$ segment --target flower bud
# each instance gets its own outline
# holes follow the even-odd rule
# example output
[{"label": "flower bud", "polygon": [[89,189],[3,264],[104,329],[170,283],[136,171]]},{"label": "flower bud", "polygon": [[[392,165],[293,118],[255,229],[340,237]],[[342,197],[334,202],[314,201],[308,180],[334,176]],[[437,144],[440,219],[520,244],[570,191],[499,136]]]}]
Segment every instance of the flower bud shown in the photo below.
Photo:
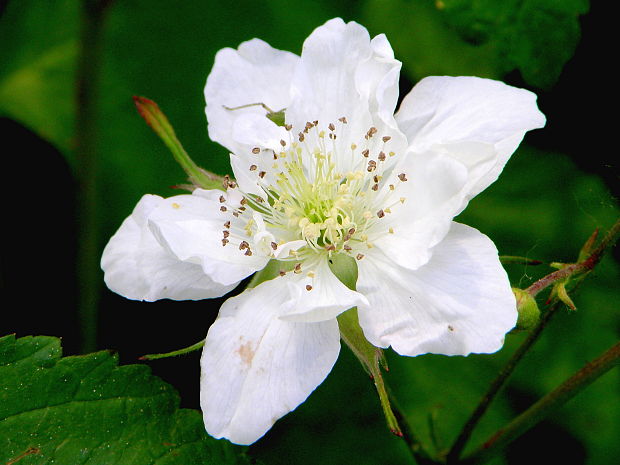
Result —
[{"label": "flower bud", "polygon": [[517,288],[512,288],[514,294],[516,298],[517,309],[518,313],[518,318],[516,326],[516,330],[528,330],[534,327],[538,323],[540,315],[540,311],[536,302],[535,298],[530,295],[527,291]]}]

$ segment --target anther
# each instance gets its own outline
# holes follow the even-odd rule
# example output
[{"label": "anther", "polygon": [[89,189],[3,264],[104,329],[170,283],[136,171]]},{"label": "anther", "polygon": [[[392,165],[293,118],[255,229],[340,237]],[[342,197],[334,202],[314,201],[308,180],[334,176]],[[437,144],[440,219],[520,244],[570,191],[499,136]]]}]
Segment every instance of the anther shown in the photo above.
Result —
[{"label": "anther", "polygon": [[225,238],[220,242],[222,242],[222,246],[225,246],[229,241],[229,240]]},{"label": "anther", "polygon": [[284,147],[286,146],[286,142],[284,140],[280,140],[280,144],[283,148]]},{"label": "anther", "polygon": [[225,206],[221,206],[220,209],[220,211],[225,212],[227,211],[227,208]]},{"label": "anther", "polygon": [[224,224],[225,229],[226,228],[230,228],[231,224],[231,222],[230,221],[226,221]]},{"label": "anther", "polygon": [[351,246],[350,246],[347,244],[346,243],[343,247],[344,250],[348,252],[352,250]]},{"label": "anther", "polygon": [[359,252],[356,256],[357,261],[358,260],[362,260],[360,259],[364,258],[364,255],[360,253]]},{"label": "anther", "polygon": [[398,175],[398,178],[402,181],[404,182],[408,180],[407,179],[405,173],[402,173]]},{"label": "anther", "polygon": [[310,285],[306,285],[305,287],[307,291],[311,291],[312,290],[312,286]]},{"label": "anther", "polygon": [[286,275],[286,272],[284,270],[280,270],[278,274],[280,275],[278,276],[282,276],[281,277]]},{"label": "anther", "polygon": [[378,159],[381,161],[385,161],[386,157],[385,153],[382,150],[378,155]]},{"label": "anther", "polygon": [[330,131],[334,131],[335,129],[335,127],[333,123],[329,123],[328,127]]},{"label": "anther", "polygon": [[297,274],[301,273],[301,263],[297,263],[294,267],[293,271]]},{"label": "anther", "polygon": [[373,192],[374,191],[378,191],[379,186],[378,184],[374,184],[372,187]]},{"label": "anther", "polygon": [[239,250],[243,250],[249,248],[249,243],[245,241],[242,241],[239,246]]},{"label": "anther", "polygon": [[274,251],[277,250],[278,245],[277,244],[276,242],[272,242],[270,243],[271,247]]},{"label": "anther", "polygon": [[347,120],[346,117],[342,116],[344,117],[342,117],[338,119],[341,123],[346,124],[347,124]]},{"label": "anther", "polygon": [[298,137],[300,142],[303,142],[305,138],[305,137],[303,132],[299,132]]},{"label": "anther", "polygon": [[259,147],[255,147],[252,149],[252,153],[255,154],[256,154],[260,153],[260,149]]},{"label": "anther", "polygon": [[266,175],[266,172],[264,171],[260,171],[258,174],[258,175],[261,179],[265,177],[264,176]]},{"label": "anther", "polygon": [[377,212],[377,216],[380,218],[382,218],[386,215],[385,214],[384,210],[380,210]]},{"label": "anther", "polygon": [[292,125],[290,124],[285,124],[285,130],[290,131],[292,129]]},{"label": "anther", "polygon": [[223,195],[219,197],[219,201],[220,203],[224,203],[226,200],[224,196]]},{"label": "anther", "polygon": [[244,254],[244,255],[249,256],[250,256],[252,255],[252,251],[248,248]]},{"label": "anther", "polygon": [[368,157],[369,155],[369,151],[370,150],[366,149],[362,151],[362,155],[365,157]]},{"label": "anther", "polygon": [[388,142],[391,138],[391,136],[383,136],[382,138],[383,142]]},{"label": "anther", "polygon": [[228,230],[224,230],[223,233],[223,237],[225,238],[229,237],[230,233]]},{"label": "anther", "polygon": [[371,159],[368,163],[367,171],[370,172],[374,171],[376,168],[376,161],[372,160]]}]

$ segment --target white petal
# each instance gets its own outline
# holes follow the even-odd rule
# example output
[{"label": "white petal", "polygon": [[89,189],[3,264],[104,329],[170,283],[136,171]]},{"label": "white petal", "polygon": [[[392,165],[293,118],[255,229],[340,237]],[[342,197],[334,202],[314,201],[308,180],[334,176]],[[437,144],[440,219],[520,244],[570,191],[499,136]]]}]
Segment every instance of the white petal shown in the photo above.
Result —
[{"label": "white petal", "polygon": [[368,340],[373,344],[380,347],[392,346],[399,354],[413,356],[430,352],[451,355],[466,355],[470,353],[489,353],[497,351],[503,345],[504,335],[515,325],[517,316],[516,305],[507,276],[500,264],[495,246],[486,236],[474,229],[454,222],[451,229],[444,240],[436,246],[431,260],[418,270],[412,271],[398,266],[380,252],[369,255],[358,263],[359,275],[357,289],[369,299],[370,306],[358,306],[360,323]]},{"label": "white petal", "polygon": [[291,323],[278,318],[285,297],[277,280],[268,281],[225,302],[216,321],[210,328],[203,351],[201,362],[201,402],[206,430],[216,438],[224,437],[237,444],[250,444],[259,439],[281,417],[301,404],[324,379],[331,370],[338,356],[340,346],[338,325],[336,319],[319,323]]},{"label": "white petal", "polygon": [[[444,238],[450,228],[453,218],[461,206],[466,192],[465,187],[468,180],[468,171],[466,166],[448,155],[438,150],[408,154],[406,161],[396,167],[391,179],[384,188],[390,194],[384,204],[376,207],[381,208],[389,206],[391,213],[378,222],[370,234],[377,236],[373,240],[374,244],[401,266],[414,270],[428,262],[432,254],[432,248]],[[398,177],[401,173],[406,175],[404,183]],[[390,184],[396,187],[392,190],[388,187]]]},{"label": "white petal", "polygon": [[214,66],[207,80],[205,89],[206,111],[210,138],[237,154],[249,154],[251,150],[259,141],[252,141],[251,134],[247,134],[248,128],[254,132],[259,131],[262,139],[279,141],[286,132],[266,117],[266,110],[259,105],[236,110],[226,110],[224,106],[231,108],[256,103],[263,103],[274,111],[278,111],[287,107],[290,102],[289,89],[294,69],[299,59],[295,54],[274,49],[260,39],[254,39],[241,44],[237,50],[226,48],[219,51],[216,56]]},{"label": "white petal", "polygon": [[[396,60],[385,36],[378,36],[371,41],[367,29],[354,22],[345,23],[336,17],[314,31],[304,42],[301,58],[293,79],[291,91],[293,99],[286,112],[286,122],[292,124],[295,135],[309,121],[319,120],[319,129],[327,130],[328,124],[333,123],[336,127],[337,140],[329,143],[341,159],[349,154],[352,143],[377,152],[375,145],[380,145],[382,136],[392,137],[389,150],[399,152],[406,148],[405,138],[397,128],[393,115],[398,95],[398,80],[401,63]],[[373,140],[367,141],[363,137],[372,126],[379,131]],[[343,171],[353,169],[338,159],[337,169]],[[348,124],[341,124],[338,120],[343,117],[347,118]],[[361,159],[358,152],[354,161]]]},{"label": "white petal", "polygon": [[101,262],[106,284],[111,290],[129,299],[151,301],[167,298],[175,300],[196,300],[221,296],[233,289],[238,282],[223,284],[214,281],[204,273],[201,266],[181,261],[160,245],[147,226],[147,219],[152,212],[167,202],[163,198],[152,195],[144,195],[133,212],[123,223],[104,249]]},{"label": "white petal", "polygon": [[224,212],[220,211],[220,196],[226,197],[230,194],[219,191],[199,191],[193,195],[179,196],[165,199],[161,206],[149,215],[149,227],[162,246],[179,260],[200,265],[204,273],[214,280],[225,285],[236,283],[254,272],[263,268],[270,258],[258,253],[248,256],[234,243],[223,246],[221,241],[225,222],[233,218],[229,211]]},{"label": "white petal", "polygon": [[301,273],[290,272],[283,276],[277,278],[288,291],[289,299],[285,302],[281,318],[287,321],[304,322],[315,322],[329,320],[335,318],[341,313],[353,307],[364,304],[368,306],[368,301],[363,295],[348,288],[333,274],[325,258],[312,265],[304,264]]},{"label": "white petal", "polygon": [[[419,82],[404,99],[396,116],[400,128],[408,138],[411,150],[418,151],[428,150],[432,145],[445,144],[445,147],[458,147],[458,143],[467,142],[475,142],[493,145],[495,149],[495,160],[483,170],[471,170],[468,199],[476,195],[497,179],[505,164],[520,142],[527,131],[545,126],[545,117],[536,106],[536,95],[526,90],[510,86],[498,81],[473,77],[443,77],[427,77]],[[467,165],[469,159],[455,154],[456,158]]]}]

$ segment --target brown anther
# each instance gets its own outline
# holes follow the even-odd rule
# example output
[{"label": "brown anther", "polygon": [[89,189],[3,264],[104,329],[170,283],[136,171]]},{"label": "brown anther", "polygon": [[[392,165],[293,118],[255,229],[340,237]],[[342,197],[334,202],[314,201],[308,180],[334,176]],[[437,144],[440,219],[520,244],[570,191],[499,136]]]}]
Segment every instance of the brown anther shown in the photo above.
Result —
[{"label": "brown anther", "polygon": [[350,246],[347,244],[346,243],[343,247],[344,250],[348,252],[352,250],[351,246]]},{"label": "brown anther", "polygon": [[377,216],[380,218],[382,218],[386,215],[385,214],[384,210],[380,210],[377,212]]},{"label": "brown anther", "polygon": [[374,171],[376,168],[376,161],[372,160],[371,159],[368,163],[367,171],[370,172]]},{"label": "brown anther", "polygon": [[258,174],[258,175],[261,179],[265,177],[264,176],[266,175],[266,172],[264,171],[260,171]]},{"label": "brown anther", "polygon": [[251,171],[255,171],[257,169],[257,165],[254,165],[254,164],[250,166],[249,169]]},{"label": "brown anther", "polygon": [[274,251],[277,250],[278,245],[277,244],[276,242],[272,242],[270,243],[271,247]]},{"label": "brown anther", "polygon": [[229,237],[230,233],[228,230],[224,230],[223,233],[223,237],[225,238]]},{"label": "brown anther", "polygon": [[388,142],[391,138],[391,136],[383,136],[382,138],[383,142]]},{"label": "brown anther", "polygon": [[318,120],[314,120],[316,121],[313,121],[313,124],[315,127],[318,126],[319,121]]},{"label": "brown anther", "polygon": [[335,127],[333,123],[329,123],[328,127],[330,131],[334,131],[335,129]]},{"label": "brown anther", "polygon": [[355,232],[356,231],[355,228],[352,228],[348,230],[348,234],[352,236]]},{"label": "brown anther", "polygon": [[330,245],[326,245],[325,248],[328,251],[335,251],[336,249],[334,244],[328,244]]},{"label": "brown anther", "polygon": [[280,270],[278,274],[280,275],[278,276],[282,276],[281,277],[286,275],[286,272],[284,270]]},{"label": "brown anther", "polygon": [[243,198],[240,201],[240,205],[246,205],[248,201],[247,200],[245,197],[241,197]]},{"label": "brown anther", "polygon": [[366,149],[362,151],[362,155],[365,157],[368,157],[369,155],[369,151],[370,150]]},{"label": "brown anther", "polygon": [[305,129],[308,130],[312,128],[313,126],[311,122],[306,122]]},{"label": "brown anther", "polygon": [[249,256],[250,256],[252,255],[252,251],[248,248],[244,254],[244,255]]},{"label": "brown anther", "polygon": [[398,178],[403,182],[407,181],[407,179],[405,173],[402,173],[398,175]]},{"label": "brown anther", "polygon": [[292,129],[292,125],[290,124],[285,124],[285,130],[290,131]]},{"label": "brown anther", "polygon": [[356,256],[357,261],[358,260],[362,260],[360,259],[364,258],[364,255],[360,253],[359,252]]},{"label": "brown anther", "polygon": [[297,263],[294,267],[293,271],[297,274],[301,273],[301,263]]},{"label": "brown anther", "polygon": [[239,209],[239,211],[243,211],[242,212],[246,210],[246,207],[242,206],[240,206]]},{"label": "brown anther", "polygon": [[374,191],[378,191],[379,186],[378,184],[374,184],[371,189]]},{"label": "brown anther", "polygon": [[335,140],[335,134],[331,133],[330,134],[329,132],[328,137],[333,140],[334,138]]},{"label": "brown anther", "polygon": [[252,153],[255,154],[256,154],[260,153],[260,149],[259,147],[255,147],[252,149]]},{"label": "brown anther", "polygon": [[342,117],[338,119],[341,123],[346,124],[347,124],[347,120],[346,117],[342,116],[344,117]]},{"label": "brown anther", "polygon": [[236,182],[232,181],[228,184],[228,185],[229,188],[233,189],[237,187],[237,186]]},{"label": "brown anther", "polygon": [[280,140],[280,144],[283,148],[284,147],[286,146],[286,142],[284,140]]},{"label": "brown anther", "polygon": [[382,150],[378,155],[378,159],[381,161],[385,161],[386,157],[386,155]]},{"label": "brown anther", "polygon": [[231,213],[234,215],[232,216],[239,217],[239,213],[235,211],[236,212]]},{"label": "brown anther", "polygon": [[222,246],[225,246],[229,241],[229,240],[225,238],[220,242],[222,242]]},{"label": "brown anther", "polygon": [[312,286],[308,284],[308,285],[305,286],[305,287],[307,291],[311,291],[313,287]]},{"label": "brown anther", "polygon": [[299,132],[298,137],[299,141],[302,142],[304,141],[305,137],[303,133],[304,132]]},{"label": "brown anther", "polygon": [[224,203],[226,200],[224,196],[223,195],[219,197],[219,201],[220,203]]},{"label": "brown anther", "polygon": [[257,203],[263,203],[264,201],[264,199],[260,196],[256,196],[256,199],[255,199]]},{"label": "brown anther", "polygon": [[373,177],[373,181],[376,183],[378,183],[380,179],[378,175],[374,175]]},{"label": "brown anther", "polygon": [[225,229],[226,228],[230,228],[231,224],[231,222],[230,221],[226,221],[224,224]]},{"label": "brown anther", "polygon": [[249,243],[245,241],[242,241],[239,246],[239,250],[243,250],[249,248]]},{"label": "brown anther", "polygon": [[227,211],[227,208],[225,206],[221,206],[220,209],[220,211],[225,212]]}]

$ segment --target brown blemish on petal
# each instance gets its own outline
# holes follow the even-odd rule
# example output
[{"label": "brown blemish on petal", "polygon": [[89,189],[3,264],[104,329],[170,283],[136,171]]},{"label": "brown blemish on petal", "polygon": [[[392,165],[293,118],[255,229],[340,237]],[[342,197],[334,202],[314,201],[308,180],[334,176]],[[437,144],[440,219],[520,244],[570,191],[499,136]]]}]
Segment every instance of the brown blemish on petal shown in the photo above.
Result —
[{"label": "brown blemish on petal", "polygon": [[255,352],[250,341],[249,341],[241,345],[240,345],[236,352],[239,356],[242,362],[248,367],[251,365]]}]

